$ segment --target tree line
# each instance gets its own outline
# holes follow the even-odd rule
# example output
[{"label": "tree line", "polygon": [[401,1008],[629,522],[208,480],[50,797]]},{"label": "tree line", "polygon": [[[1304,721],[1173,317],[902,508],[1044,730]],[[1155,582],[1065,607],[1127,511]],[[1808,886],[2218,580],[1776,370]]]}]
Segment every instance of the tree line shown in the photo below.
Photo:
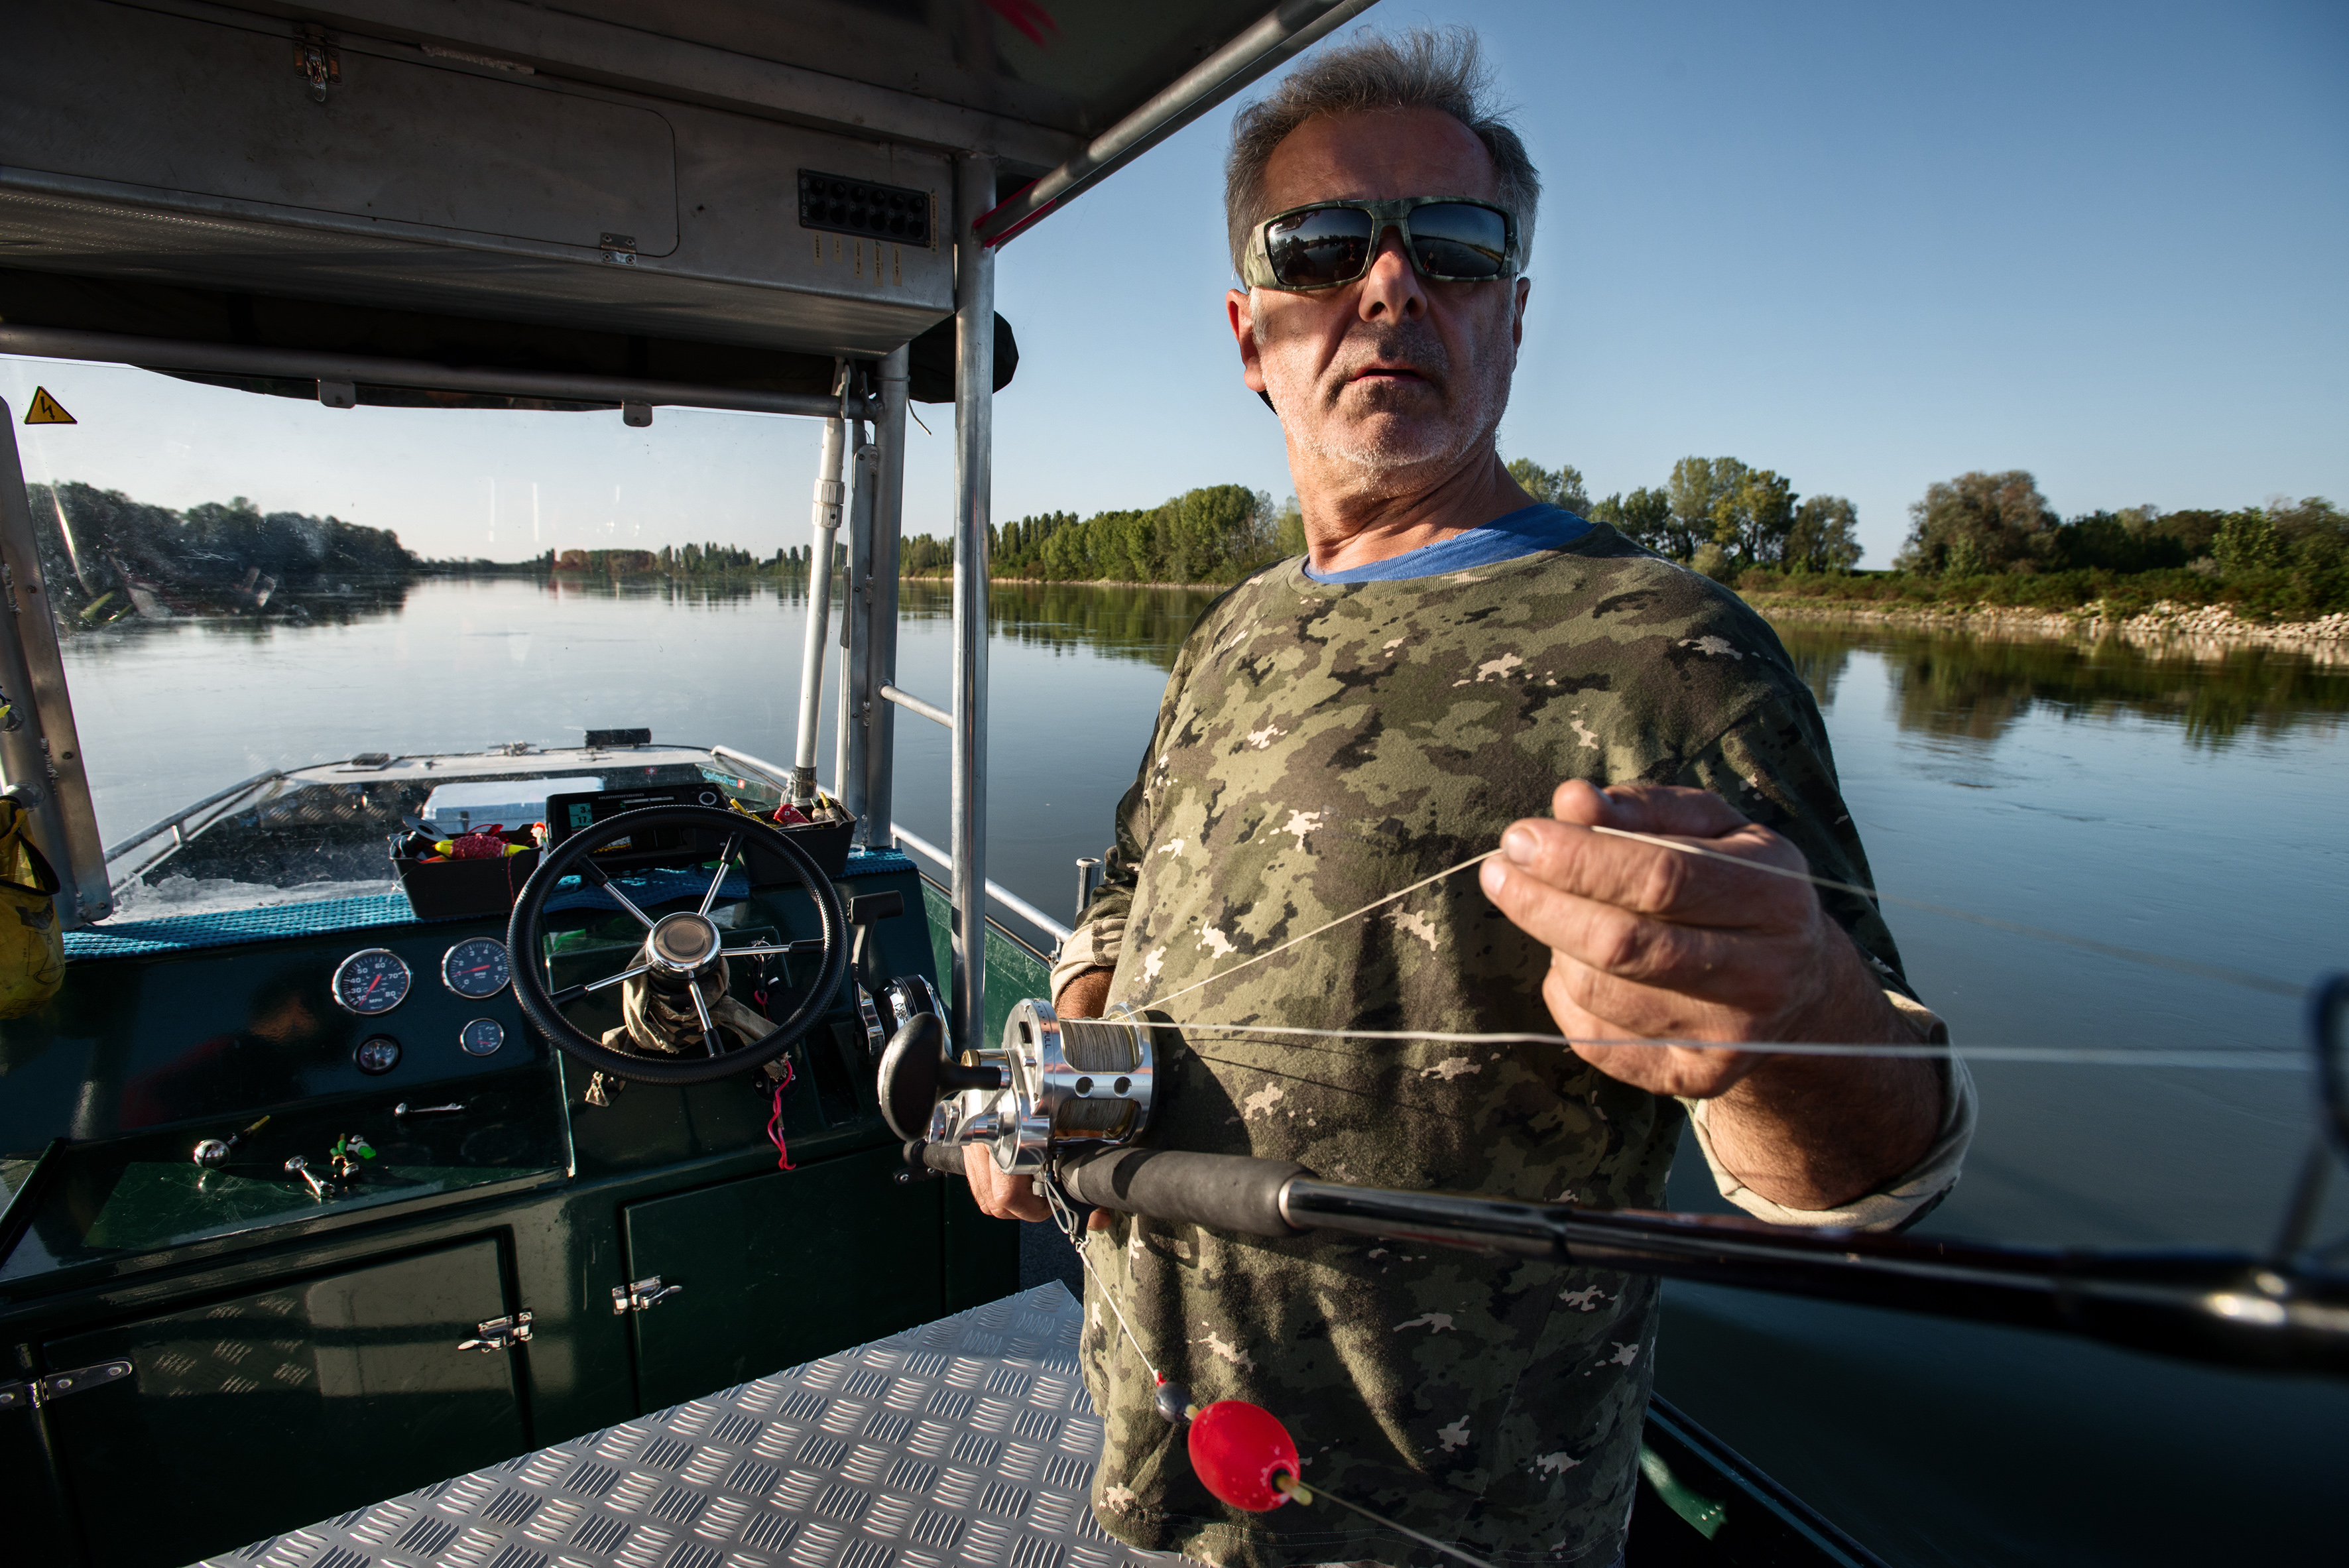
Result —
[{"label": "tree line", "polygon": [[1754,567],[1797,573],[1848,572],[1863,555],[1856,535],[1857,511],[1847,499],[1831,494],[1805,498],[1776,470],[1751,467],[1735,457],[1691,457],[1678,460],[1663,484],[1591,499],[1580,471],[1569,463],[1552,470],[1526,457],[1509,461],[1508,472],[1532,498],[1614,527],[1640,544],[1724,581]]},{"label": "tree line", "polygon": [[127,617],[272,614],[303,619],[331,601],[339,609],[353,601],[398,592],[426,566],[392,531],[294,511],[264,512],[244,496],[179,510],[136,501],[119,490],[67,481],[26,487],[43,576],[60,615],[88,625]]},{"label": "tree line", "polygon": [[[1268,493],[1233,483],[1195,489],[1151,509],[1102,511],[1081,519],[1073,513],[1051,511],[990,527],[989,572],[993,577],[1047,581],[1208,583],[1235,583],[1265,565],[1304,550],[1300,521],[1275,511]],[[900,573],[912,578],[952,573],[952,541],[922,534],[901,540]]]}]

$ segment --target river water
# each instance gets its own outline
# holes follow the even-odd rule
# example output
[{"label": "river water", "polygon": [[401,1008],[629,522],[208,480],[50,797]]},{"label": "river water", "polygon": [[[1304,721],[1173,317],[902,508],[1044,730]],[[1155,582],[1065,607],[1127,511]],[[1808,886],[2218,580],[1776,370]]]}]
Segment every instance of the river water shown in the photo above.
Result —
[{"label": "river water", "polygon": [[[2251,649],[2215,657],[1866,629],[1788,626],[1781,631],[1825,708],[1847,798],[1888,893],[2297,981],[2348,964],[2349,666]],[[1722,1289],[1671,1286],[1659,1358],[1659,1388],[1891,1561],[1905,1564],[2338,1561],[2349,1385],[2197,1367],[2056,1337]],[[659,741],[725,742],[776,761],[790,759],[804,605],[771,589],[632,589],[491,579],[424,582],[396,606],[295,628],[216,622],[117,626],[71,642],[68,672],[107,840],[259,769],[379,751],[470,749],[510,740],[575,745],[582,728],[648,725]],[[1960,1188],[1926,1223],[1927,1233],[2055,1244],[2264,1246],[2314,1125],[2302,1072],[1980,1064],[1982,1124]],[[1065,919],[1077,855],[1100,852],[1147,738],[1168,665],[1205,593],[1003,585],[993,597],[988,868],[996,881]],[[1964,1043],[2041,1046],[2284,1047],[2300,1043],[2296,1004],[1936,914],[1890,911],[1914,982]],[[902,715],[895,819],[934,842],[946,841],[946,731]],[[943,591],[907,584],[898,684],[943,701],[952,650]],[[1685,1149],[1671,1188],[1676,1207],[1721,1209],[1701,1161]],[[2323,1234],[2349,1228],[2349,1202],[2335,1197]]]}]

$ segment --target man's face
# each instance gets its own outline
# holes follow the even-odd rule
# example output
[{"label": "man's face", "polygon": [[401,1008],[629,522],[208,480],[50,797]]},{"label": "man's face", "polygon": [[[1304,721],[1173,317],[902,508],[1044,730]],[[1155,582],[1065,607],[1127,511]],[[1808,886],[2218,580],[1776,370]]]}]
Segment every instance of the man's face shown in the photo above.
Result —
[{"label": "man's face", "polygon": [[[1365,276],[1351,284],[1302,294],[1266,289],[1230,293],[1226,304],[1250,388],[1268,394],[1294,448],[1354,471],[1353,485],[1374,494],[1402,494],[1441,475],[1490,439],[1505,410],[1522,325],[1527,282],[1438,282],[1420,278],[1391,231]],[[1411,108],[1309,119],[1278,145],[1265,170],[1266,211],[1275,212],[1320,201],[1439,195],[1498,196],[1490,157],[1467,127],[1439,110]]]}]

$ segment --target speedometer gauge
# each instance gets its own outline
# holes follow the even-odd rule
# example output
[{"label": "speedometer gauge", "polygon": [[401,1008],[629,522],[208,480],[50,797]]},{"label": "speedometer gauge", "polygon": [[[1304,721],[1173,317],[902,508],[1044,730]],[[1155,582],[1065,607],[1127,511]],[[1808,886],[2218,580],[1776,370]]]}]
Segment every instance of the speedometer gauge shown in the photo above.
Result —
[{"label": "speedometer gauge", "polygon": [[507,952],[502,944],[492,938],[477,937],[456,944],[443,956],[440,975],[450,990],[462,996],[476,1000],[494,995],[508,984],[512,974]]},{"label": "speedometer gauge", "polygon": [[347,1011],[362,1016],[376,1016],[390,1011],[408,996],[412,978],[409,965],[395,953],[383,947],[356,952],[345,959],[334,973],[332,987],[336,1003]]}]

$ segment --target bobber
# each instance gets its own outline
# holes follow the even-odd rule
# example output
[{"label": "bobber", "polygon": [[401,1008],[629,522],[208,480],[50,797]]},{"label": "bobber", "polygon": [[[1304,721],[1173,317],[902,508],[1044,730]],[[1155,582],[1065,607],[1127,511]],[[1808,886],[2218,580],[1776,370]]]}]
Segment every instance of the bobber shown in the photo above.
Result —
[{"label": "bobber", "polygon": [[1252,1511],[1267,1511],[1288,1501],[1301,1467],[1295,1442],[1281,1422],[1260,1407],[1247,1401],[1225,1398],[1206,1406],[1193,1418],[1188,1430],[1188,1449],[1193,1469],[1211,1494],[1232,1506]]}]

